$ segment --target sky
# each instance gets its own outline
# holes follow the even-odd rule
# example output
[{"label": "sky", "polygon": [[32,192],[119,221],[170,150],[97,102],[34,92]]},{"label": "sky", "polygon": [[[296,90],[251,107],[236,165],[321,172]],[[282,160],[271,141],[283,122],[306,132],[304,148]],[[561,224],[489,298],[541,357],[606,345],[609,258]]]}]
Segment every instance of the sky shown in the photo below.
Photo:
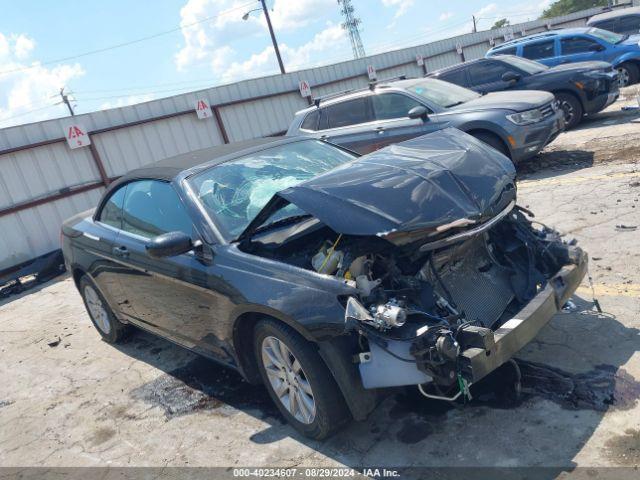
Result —
[{"label": "sky", "polygon": [[[123,106],[250,78],[279,73],[264,17],[258,0],[56,0],[0,0],[0,128],[69,115],[66,107],[60,103],[60,87],[70,93],[76,114]],[[536,19],[551,1],[497,0],[351,0],[356,16],[361,19],[361,38],[368,55],[429,42],[469,32],[472,28],[471,16],[476,15],[479,30],[489,29],[496,20],[506,17],[515,23]],[[336,0],[266,0],[287,72],[352,59],[352,52],[347,34],[341,27],[340,7]]]}]

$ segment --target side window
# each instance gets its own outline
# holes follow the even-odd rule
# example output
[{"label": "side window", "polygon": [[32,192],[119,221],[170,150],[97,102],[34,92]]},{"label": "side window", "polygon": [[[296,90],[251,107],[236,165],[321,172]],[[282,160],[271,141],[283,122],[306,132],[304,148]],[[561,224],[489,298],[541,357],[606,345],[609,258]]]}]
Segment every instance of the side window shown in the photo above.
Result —
[{"label": "side window", "polygon": [[507,48],[494,52],[494,55],[516,55],[516,53],[517,47],[513,46],[515,47],[511,47]]},{"label": "side window", "polygon": [[121,229],[122,223],[122,211],[127,185],[124,185],[114,192],[111,195],[104,205],[100,213],[99,221],[103,223],[118,229]]},{"label": "side window", "polygon": [[636,34],[640,33],[640,15],[628,15],[630,16],[620,17],[615,31],[619,33]]},{"label": "side window", "polygon": [[570,37],[561,39],[561,55],[568,55],[582,53],[586,53],[590,52],[592,47],[600,45],[598,43],[590,39],[583,37]]},{"label": "side window", "polygon": [[606,20],[592,24],[590,26],[613,32],[617,31],[615,28],[616,19],[612,19],[610,20]]},{"label": "side window", "polygon": [[368,96],[346,101],[331,105],[323,109],[323,116],[326,116],[328,128],[335,128],[359,124],[373,121],[373,116],[370,110]]},{"label": "side window", "polygon": [[457,85],[466,87],[468,84],[466,74],[464,69],[457,69],[450,72],[446,72],[438,77],[436,77],[440,79]]},{"label": "side window", "polygon": [[371,96],[374,113],[376,120],[383,120],[403,118],[407,118],[409,110],[421,104],[415,100],[405,95],[396,93],[385,93]]},{"label": "side window", "polygon": [[320,115],[319,110],[317,109],[307,114],[307,115],[302,123],[300,128],[307,130],[316,131],[318,128],[318,123]]},{"label": "side window", "polygon": [[502,80],[502,75],[511,69],[501,62],[495,61],[485,61],[483,62],[479,62],[474,64],[469,67],[469,74],[472,86],[498,82]]},{"label": "side window", "polygon": [[554,40],[548,40],[546,41],[528,44],[523,47],[523,52],[522,56],[529,59],[540,59],[552,57],[554,56]]},{"label": "side window", "polygon": [[142,180],[128,184],[124,201],[122,229],[127,232],[149,238],[172,231],[181,231],[189,235],[193,235],[193,229],[191,221],[181,201],[172,187],[169,183],[155,180]]}]

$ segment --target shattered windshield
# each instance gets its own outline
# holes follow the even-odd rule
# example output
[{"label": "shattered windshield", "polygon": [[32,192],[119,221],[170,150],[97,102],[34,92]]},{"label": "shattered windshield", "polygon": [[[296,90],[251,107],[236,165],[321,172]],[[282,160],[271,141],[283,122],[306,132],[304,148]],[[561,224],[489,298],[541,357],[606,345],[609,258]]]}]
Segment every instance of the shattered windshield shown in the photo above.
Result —
[{"label": "shattered windshield", "polygon": [[[355,158],[349,153],[316,140],[309,140],[279,146],[264,150],[248,156],[215,166],[191,177],[188,181],[198,199],[215,222],[231,238],[235,238],[244,230],[271,198],[277,192],[307,180]],[[292,204],[272,215],[268,221],[272,222],[304,213]]]}]

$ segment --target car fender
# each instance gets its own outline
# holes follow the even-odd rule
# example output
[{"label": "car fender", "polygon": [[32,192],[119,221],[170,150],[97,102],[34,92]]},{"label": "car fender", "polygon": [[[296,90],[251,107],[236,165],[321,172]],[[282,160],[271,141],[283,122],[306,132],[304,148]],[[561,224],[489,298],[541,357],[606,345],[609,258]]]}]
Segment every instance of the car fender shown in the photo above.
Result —
[{"label": "car fender", "polygon": [[610,62],[614,67],[618,67],[621,64],[629,61],[633,61],[640,62],[640,51],[636,52],[627,52],[617,57]]},{"label": "car fender", "polygon": [[494,122],[489,122],[485,120],[474,120],[463,123],[456,128],[467,133],[476,130],[481,130],[486,131],[493,134],[497,136],[504,142],[507,147],[511,152],[511,146],[507,138],[510,134],[498,124]]}]

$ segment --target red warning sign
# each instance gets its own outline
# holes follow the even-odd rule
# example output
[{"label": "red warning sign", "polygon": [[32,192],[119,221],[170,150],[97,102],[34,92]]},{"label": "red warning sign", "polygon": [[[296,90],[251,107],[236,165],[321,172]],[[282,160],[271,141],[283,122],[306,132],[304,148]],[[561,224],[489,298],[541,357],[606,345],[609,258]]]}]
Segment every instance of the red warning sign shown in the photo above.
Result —
[{"label": "red warning sign", "polygon": [[75,123],[73,124],[68,124],[63,127],[65,135],[65,137],[69,147],[72,149],[78,148],[90,145],[91,141],[87,130],[80,124]]},{"label": "red warning sign", "polygon": [[207,101],[203,99],[197,99],[195,108],[197,115],[199,119],[204,119],[212,117],[212,111]]}]

